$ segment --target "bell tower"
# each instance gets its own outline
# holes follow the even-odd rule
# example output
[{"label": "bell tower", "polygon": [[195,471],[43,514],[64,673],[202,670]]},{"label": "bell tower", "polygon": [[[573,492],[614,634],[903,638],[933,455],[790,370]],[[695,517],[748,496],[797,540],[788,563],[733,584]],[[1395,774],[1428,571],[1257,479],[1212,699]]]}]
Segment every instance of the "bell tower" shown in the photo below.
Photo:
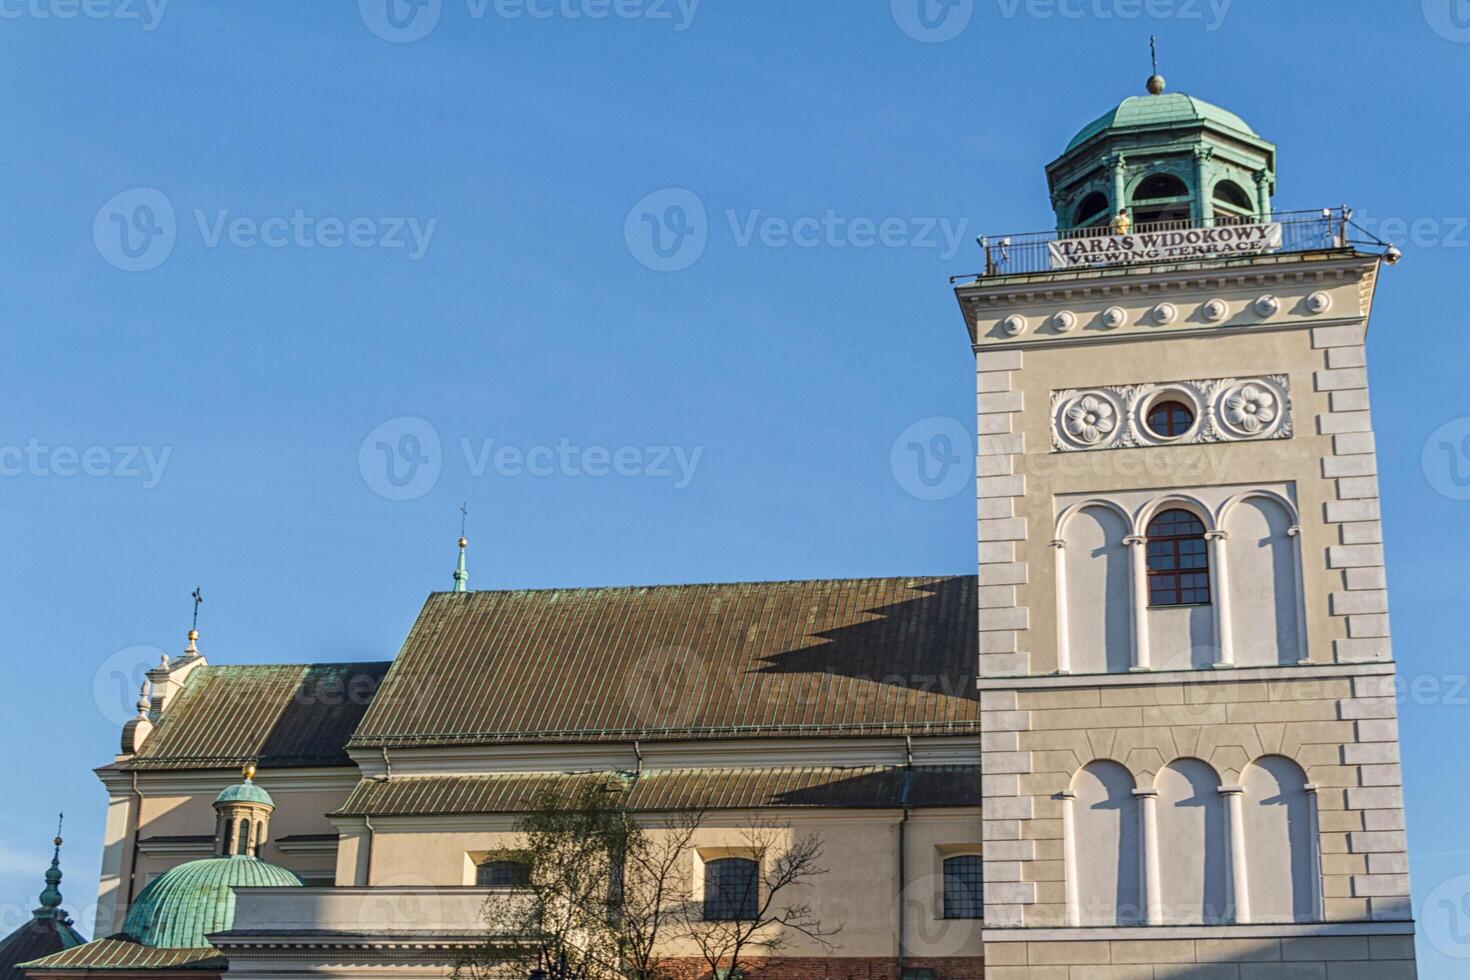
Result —
[{"label": "bell tower", "polygon": [[1354,240],[1349,210],[1275,211],[1276,149],[1235,113],[1166,87],[1159,77],[1081,130],[1047,171],[1058,228],[1051,232],[983,238],[986,271],[955,286],[977,360],[979,621],[987,969],[1009,978],[1055,977],[1056,964],[1143,969],[1152,964],[1216,977],[1219,965],[1273,962],[1304,964],[1373,960],[1373,977],[1415,977],[1394,684],[1366,357],[1367,329],[1379,274],[1399,253]]}]

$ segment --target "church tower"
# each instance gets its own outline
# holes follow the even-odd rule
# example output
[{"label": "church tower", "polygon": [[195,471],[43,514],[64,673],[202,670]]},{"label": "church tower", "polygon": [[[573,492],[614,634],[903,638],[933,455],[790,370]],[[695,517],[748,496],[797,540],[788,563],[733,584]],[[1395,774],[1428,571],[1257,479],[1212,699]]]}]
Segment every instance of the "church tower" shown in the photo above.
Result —
[{"label": "church tower", "polygon": [[1378,275],[1399,253],[1355,242],[1348,210],[1275,211],[1276,148],[1234,113],[1184,94],[1167,93],[1160,77],[1082,130],[1047,169],[1057,231],[983,239],[985,272],[955,287],[977,360],[979,596],[986,974],[1043,980],[1065,965],[1116,976],[1237,976],[1221,965],[1278,962],[1331,978],[1333,962],[1369,963],[1373,978],[1415,977],[1392,657],[1364,342]]}]

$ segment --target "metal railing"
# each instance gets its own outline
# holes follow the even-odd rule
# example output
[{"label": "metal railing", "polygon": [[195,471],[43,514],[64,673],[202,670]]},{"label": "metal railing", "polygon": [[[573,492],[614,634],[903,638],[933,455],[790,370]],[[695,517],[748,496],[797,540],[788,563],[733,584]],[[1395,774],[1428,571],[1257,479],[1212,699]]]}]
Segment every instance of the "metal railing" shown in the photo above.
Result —
[{"label": "metal railing", "polygon": [[[1060,231],[982,237],[979,241],[985,256],[985,272],[972,274],[974,279],[1063,271],[1083,271],[1117,267],[1348,248],[1351,209],[1340,207],[1309,211],[1276,212],[1265,219],[1217,217],[1200,223],[1189,219],[1136,224],[1123,231],[1106,224]],[[957,276],[955,282],[972,276]]]}]

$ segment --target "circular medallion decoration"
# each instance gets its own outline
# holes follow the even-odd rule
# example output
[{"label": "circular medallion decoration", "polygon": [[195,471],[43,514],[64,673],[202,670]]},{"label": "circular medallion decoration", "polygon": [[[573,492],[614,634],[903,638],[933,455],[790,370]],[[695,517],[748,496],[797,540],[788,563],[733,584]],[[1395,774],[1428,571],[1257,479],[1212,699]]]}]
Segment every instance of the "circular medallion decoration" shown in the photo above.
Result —
[{"label": "circular medallion decoration", "polygon": [[1052,319],[1055,330],[1060,333],[1064,333],[1072,330],[1076,323],[1076,317],[1074,313],[1068,310],[1064,310],[1055,314]]},{"label": "circular medallion decoration", "polygon": [[1162,325],[1172,323],[1177,317],[1178,313],[1177,309],[1173,304],[1165,302],[1155,306],[1152,311],[1152,317],[1155,322]]},{"label": "circular medallion decoration", "polygon": [[1282,415],[1286,396],[1267,381],[1258,379],[1239,383],[1227,387],[1221,392],[1217,406],[1217,417],[1228,430],[1245,437],[1257,436],[1273,431]]},{"label": "circular medallion decoration", "polygon": [[1202,316],[1209,322],[1218,322],[1224,319],[1228,313],[1228,306],[1223,299],[1216,298],[1208,301],[1201,307]]},{"label": "circular medallion decoration", "polygon": [[1103,326],[1109,329],[1114,329],[1120,326],[1126,321],[1127,317],[1126,311],[1122,308],[1117,306],[1113,306],[1108,308],[1101,313],[1101,321]]},{"label": "circular medallion decoration", "polygon": [[1320,314],[1329,310],[1332,305],[1332,298],[1326,291],[1317,291],[1312,293],[1307,297],[1306,302],[1307,309],[1314,314]]},{"label": "circular medallion decoration", "polygon": [[1060,404],[1056,422],[1057,432],[1064,440],[1079,448],[1097,448],[1115,441],[1121,431],[1123,420],[1123,408],[1110,393],[1101,391],[1089,391],[1078,394]]},{"label": "circular medallion decoration", "polygon": [[1271,316],[1279,312],[1281,305],[1279,299],[1272,295],[1268,294],[1260,297],[1254,302],[1254,308],[1258,315],[1265,317]]},{"label": "circular medallion decoration", "polygon": [[1012,337],[1017,336],[1025,331],[1027,324],[1026,318],[1018,314],[1013,314],[1008,316],[1003,320],[1001,325],[1003,332]]}]

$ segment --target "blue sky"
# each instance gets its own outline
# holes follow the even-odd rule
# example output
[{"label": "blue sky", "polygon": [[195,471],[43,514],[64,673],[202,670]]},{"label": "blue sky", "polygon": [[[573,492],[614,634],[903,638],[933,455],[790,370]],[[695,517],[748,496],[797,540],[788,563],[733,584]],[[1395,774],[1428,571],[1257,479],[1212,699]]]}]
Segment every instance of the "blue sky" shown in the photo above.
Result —
[{"label": "blue sky", "polygon": [[[974,235],[1049,226],[1043,167],[1082,125],[1143,85],[1152,32],[1171,86],[1232,108],[1280,146],[1279,208],[1349,204],[1408,254],[1383,280],[1370,345],[1397,658],[1416,688],[1402,706],[1416,899],[1470,906],[1464,755],[1470,714],[1463,579],[1470,455],[1437,450],[1470,436],[1463,292],[1470,249],[1465,90],[1470,89],[1470,3],[1220,0],[966,0],[926,26],[903,1],[443,0],[396,27],[372,2],[0,0],[0,310],[0,598],[9,708],[0,715],[0,903],[9,918],[35,903],[56,811],[67,810],[68,905],[88,906],[99,863],[104,794],[89,769],[109,761],[132,695],[118,678],[182,644],[194,586],[204,585],[203,648],[216,663],[391,658],[428,591],[449,586],[460,502],[469,499],[475,588],[960,572],[974,568],[974,507],[966,480],[929,491],[889,458],[900,432],[973,430],[972,357],[946,277],[978,267]],[[661,257],[638,232],[645,197],[708,217],[685,250]],[[1422,944],[1426,977],[1456,974],[1444,951],[1470,955],[1445,919]]]}]

